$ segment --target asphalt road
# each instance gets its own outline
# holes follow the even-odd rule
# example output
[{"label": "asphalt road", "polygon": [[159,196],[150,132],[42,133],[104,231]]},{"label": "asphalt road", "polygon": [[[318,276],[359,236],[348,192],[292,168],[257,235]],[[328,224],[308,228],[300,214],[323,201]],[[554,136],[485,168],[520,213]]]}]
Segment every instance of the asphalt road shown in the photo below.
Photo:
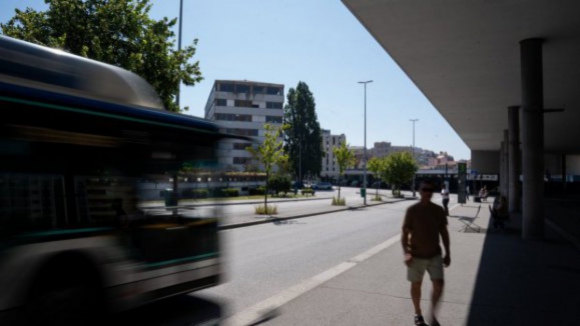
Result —
[{"label": "asphalt road", "polygon": [[223,235],[227,266],[226,270],[227,282],[223,285],[196,293],[195,297],[221,302],[223,310],[223,317],[231,316],[257,303],[269,298],[290,287],[339,264],[399,233],[404,211],[413,201],[402,202],[355,210],[299,219],[277,224],[268,224],[224,231]]}]

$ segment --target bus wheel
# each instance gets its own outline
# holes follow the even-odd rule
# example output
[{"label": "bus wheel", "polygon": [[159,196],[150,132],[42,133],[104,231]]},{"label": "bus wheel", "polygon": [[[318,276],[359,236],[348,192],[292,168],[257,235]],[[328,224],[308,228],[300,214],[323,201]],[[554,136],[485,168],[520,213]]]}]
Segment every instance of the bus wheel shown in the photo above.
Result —
[{"label": "bus wheel", "polygon": [[30,325],[99,325],[104,319],[106,315],[105,302],[101,289],[96,282],[86,281],[81,281],[77,276],[76,280],[64,280],[51,283],[43,282],[34,288],[27,305],[27,312]]}]

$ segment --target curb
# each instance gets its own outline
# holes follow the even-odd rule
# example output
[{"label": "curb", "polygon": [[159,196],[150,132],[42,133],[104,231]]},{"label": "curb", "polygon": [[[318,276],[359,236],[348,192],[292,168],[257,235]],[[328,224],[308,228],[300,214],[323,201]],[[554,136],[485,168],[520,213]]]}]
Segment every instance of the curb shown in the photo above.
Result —
[{"label": "curb", "polygon": [[[262,199],[261,201],[241,202],[234,203],[230,202],[224,202],[210,203],[190,205],[182,205],[185,206],[192,206],[199,207],[210,206],[214,206],[219,205],[219,206],[242,205],[252,205],[264,203]],[[290,199],[278,200],[268,201],[269,203],[271,202],[275,203],[282,202],[309,201],[324,200],[333,198],[302,198],[300,199]],[[158,206],[152,206],[147,207],[145,208],[156,209],[167,208],[163,204]]]},{"label": "curb", "polygon": [[394,201],[384,202],[372,204],[368,204],[365,206],[348,206],[344,208],[312,213],[303,214],[294,216],[284,217],[277,218],[272,216],[268,219],[263,220],[246,222],[222,225],[217,228],[220,230],[225,230],[245,227],[257,225],[261,224],[272,223],[294,219],[329,214],[343,211],[354,210],[362,208],[375,206],[395,203],[408,200],[410,199],[400,199]]}]

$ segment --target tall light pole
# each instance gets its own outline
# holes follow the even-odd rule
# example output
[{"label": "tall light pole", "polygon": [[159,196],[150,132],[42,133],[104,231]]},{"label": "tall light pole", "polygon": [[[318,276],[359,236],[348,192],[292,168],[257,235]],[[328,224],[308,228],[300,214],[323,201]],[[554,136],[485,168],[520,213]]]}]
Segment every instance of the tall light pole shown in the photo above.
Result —
[{"label": "tall light pole", "polygon": [[[410,119],[413,125],[413,140],[412,149],[413,159],[415,159],[415,123],[420,120],[418,119]],[[412,190],[413,197],[415,197],[416,193],[415,189],[416,187],[416,172],[413,177]]]},{"label": "tall light pole", "polygon": [[368,83],[373,83],[372,79],[367,81],[361,81],[357,83],[362,84],[364,84],[364,154],[363,159],[364,161],[363,180],[364,198],[363,196],[364,204],[365,205],[367,204],[366,199],[367,178],[366,173],[367,175],[367,155],[366,134],[366,105],[367,101],[366,98],[366,87]]},{"label": "tall light pole", "polygon": [[[181,51],[182,47],[182,36],[183,8],[183,0],[180,0],[180,4],[179,23],[178,46],[178,51]],[[178,89],[176,99],[176,103],[178,108],[180,108],[180,91],[181,81],[178,81]]]}]

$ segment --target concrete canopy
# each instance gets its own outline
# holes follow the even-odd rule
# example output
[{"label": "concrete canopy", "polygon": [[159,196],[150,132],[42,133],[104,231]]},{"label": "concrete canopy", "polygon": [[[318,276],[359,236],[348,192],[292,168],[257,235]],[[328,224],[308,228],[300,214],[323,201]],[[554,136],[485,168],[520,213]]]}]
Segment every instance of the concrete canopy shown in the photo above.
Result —
[{"label": "concrete canopy", "polygon": [[520,48],[519,41],[529,38],[543,38],[544,108],[564,108],[565,112],[545,114],[545,149],[547,153],[580,154],[580,1],[526,0],[473,0],[451,1],[397,0],[341,0],[396,62],[450,124],[470,149],[487,151],[499,150],[504,131],[508,126],[508,116],[507,107],[521,104]]}]

